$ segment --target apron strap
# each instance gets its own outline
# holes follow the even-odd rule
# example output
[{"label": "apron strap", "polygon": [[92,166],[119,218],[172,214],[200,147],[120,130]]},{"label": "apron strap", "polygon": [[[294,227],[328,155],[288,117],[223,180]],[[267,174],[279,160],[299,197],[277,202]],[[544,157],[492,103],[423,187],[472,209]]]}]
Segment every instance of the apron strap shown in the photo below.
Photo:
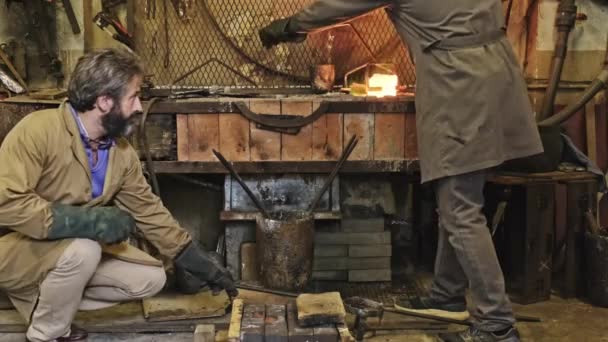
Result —
[{"label": "apron strap", "polygon": [[425,52],[432,49],[451,50],[454,50],[478,46],[492,43],[501,39],[506,36],[505,28],[495,30],[472,35],[450,37],[438,41],[425,48]]}]

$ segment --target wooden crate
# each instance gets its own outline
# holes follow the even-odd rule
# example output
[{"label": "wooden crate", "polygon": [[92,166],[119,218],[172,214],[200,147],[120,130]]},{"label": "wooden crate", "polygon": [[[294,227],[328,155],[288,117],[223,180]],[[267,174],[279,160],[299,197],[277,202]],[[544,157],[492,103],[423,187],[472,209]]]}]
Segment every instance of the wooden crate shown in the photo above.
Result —
[{"label": "wooden crate", "polygon": [[[178,161],[217,161],[212,153],[213,149],[219,150],[229,161],[330,161],[338,159],[347,141],[354,133],[358,136],[359,142],[349,159],[366,161],[377,160],[410,160],[417,159],[417,151],[415,117],[413,113],[326,113],[314,122],[301,128],[297,135],[280,133],[261,129],[254,123],[237,113],[209,113],[193,114],[189,113],[176,115],[177,131]],[[308,116],[319,106],[319,100],[312,98],[302,99],[254,99],[245,102],[252,111],[259,114]]]},{"label": "wooden crate", "polygon": [[497,253],[505,278],[506,287],[510,297],[515,303],[528,304],[550,299],[552,268],[554,201],[555,182],[545,179],[533,179],[522,177],[499,178],[490,181],[486,187],[486,204],[485,209],[490,225],[498,203],[502,201],[507,202],[503,218],[503,223],[494,236]]}]

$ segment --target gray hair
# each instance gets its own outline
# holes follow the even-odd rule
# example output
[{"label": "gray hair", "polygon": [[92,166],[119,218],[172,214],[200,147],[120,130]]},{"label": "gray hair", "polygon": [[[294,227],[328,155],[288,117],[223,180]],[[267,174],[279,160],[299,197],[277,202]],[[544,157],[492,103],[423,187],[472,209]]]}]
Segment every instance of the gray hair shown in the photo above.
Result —
[{"label": "gray hair", "polygon": [[143,67],[137,57],[131,53],[114,49],[103,49],[87,54],[79,59],[71,77],[68,87],[68,100],[75,110],[82,112],[94,109],[96,101],[99,96],[109,96],[115,100],[119,100],[124,94],[128,84],[135,76],[143,76]]}]

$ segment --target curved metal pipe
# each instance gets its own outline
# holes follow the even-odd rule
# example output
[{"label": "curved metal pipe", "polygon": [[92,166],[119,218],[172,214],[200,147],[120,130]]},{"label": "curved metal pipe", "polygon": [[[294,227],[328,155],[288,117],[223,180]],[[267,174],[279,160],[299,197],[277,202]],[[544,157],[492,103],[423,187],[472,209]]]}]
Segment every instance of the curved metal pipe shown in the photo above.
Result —
[{"label": "curved metal pipe", "polygon": [[538,123],[538,126],[544,127],[557,125],[565,121],[577,112],[589,102],[597,93],[606,88],[608,88],[608,66],[606,66],[587,88],[581,97],[576,102],[571,104],[558,113]]},{"label": "curved metal pipe", "polygon": [[574,26],[576,19],[577,7],[574,0],[562,0],[559,5],[557,12],[557,16],[555,25],[558,31],[558,36],[554,52],[548,87],[544,98],[539,120],[547,119],[553,113],[554,103],[562,72],[565,59],[567,54],[568,40],[570,33]]}]

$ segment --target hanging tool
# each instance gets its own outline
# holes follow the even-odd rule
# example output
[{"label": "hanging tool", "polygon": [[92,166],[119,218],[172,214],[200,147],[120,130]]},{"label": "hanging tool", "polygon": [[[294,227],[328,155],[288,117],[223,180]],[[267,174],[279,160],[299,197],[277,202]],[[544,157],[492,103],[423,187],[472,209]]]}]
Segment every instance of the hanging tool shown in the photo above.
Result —
[{"label": "hanging tool", "polygon": [[81,31],[70,0],[62,0],[63,5],[73,33],[78,35]]},{"label": "hanging tool", "polygon": [[163,64],[164,68],[168,68],[170,63],[170,42],[169,31],[168,26],[169,26],[168,22],[168,18],[167,1],[170,1],[168,0],[163,0],[164,23],[165,39],[165,52]]},{"label": "hanging tool", "polygon": [[[26,83],[17,71],[16,69],[8,57],[0,47],[0,58],[7,66],[11,72],[23,89],[19,89],[19,87],[14,87],[10,90],[17,93],[20,93],[24,91],[29,92],[28,88]],[[6,81],[9,82],[11,81]]]},{"label": "hanging tool", "polygon": [[156,17],[156,0],[146,0],[144,11],[148,20],[157,18]]},{"label": "hanging tool", "polygon": [[[114,39],[120,42],[126,46],[130,49],[133,49],[133,37],[121,23],[111,14],[105,11],[100,11],[93,19],[94,23],[100,28],[110,35]],[[110,26],[114,32],[109,29]]]}]

